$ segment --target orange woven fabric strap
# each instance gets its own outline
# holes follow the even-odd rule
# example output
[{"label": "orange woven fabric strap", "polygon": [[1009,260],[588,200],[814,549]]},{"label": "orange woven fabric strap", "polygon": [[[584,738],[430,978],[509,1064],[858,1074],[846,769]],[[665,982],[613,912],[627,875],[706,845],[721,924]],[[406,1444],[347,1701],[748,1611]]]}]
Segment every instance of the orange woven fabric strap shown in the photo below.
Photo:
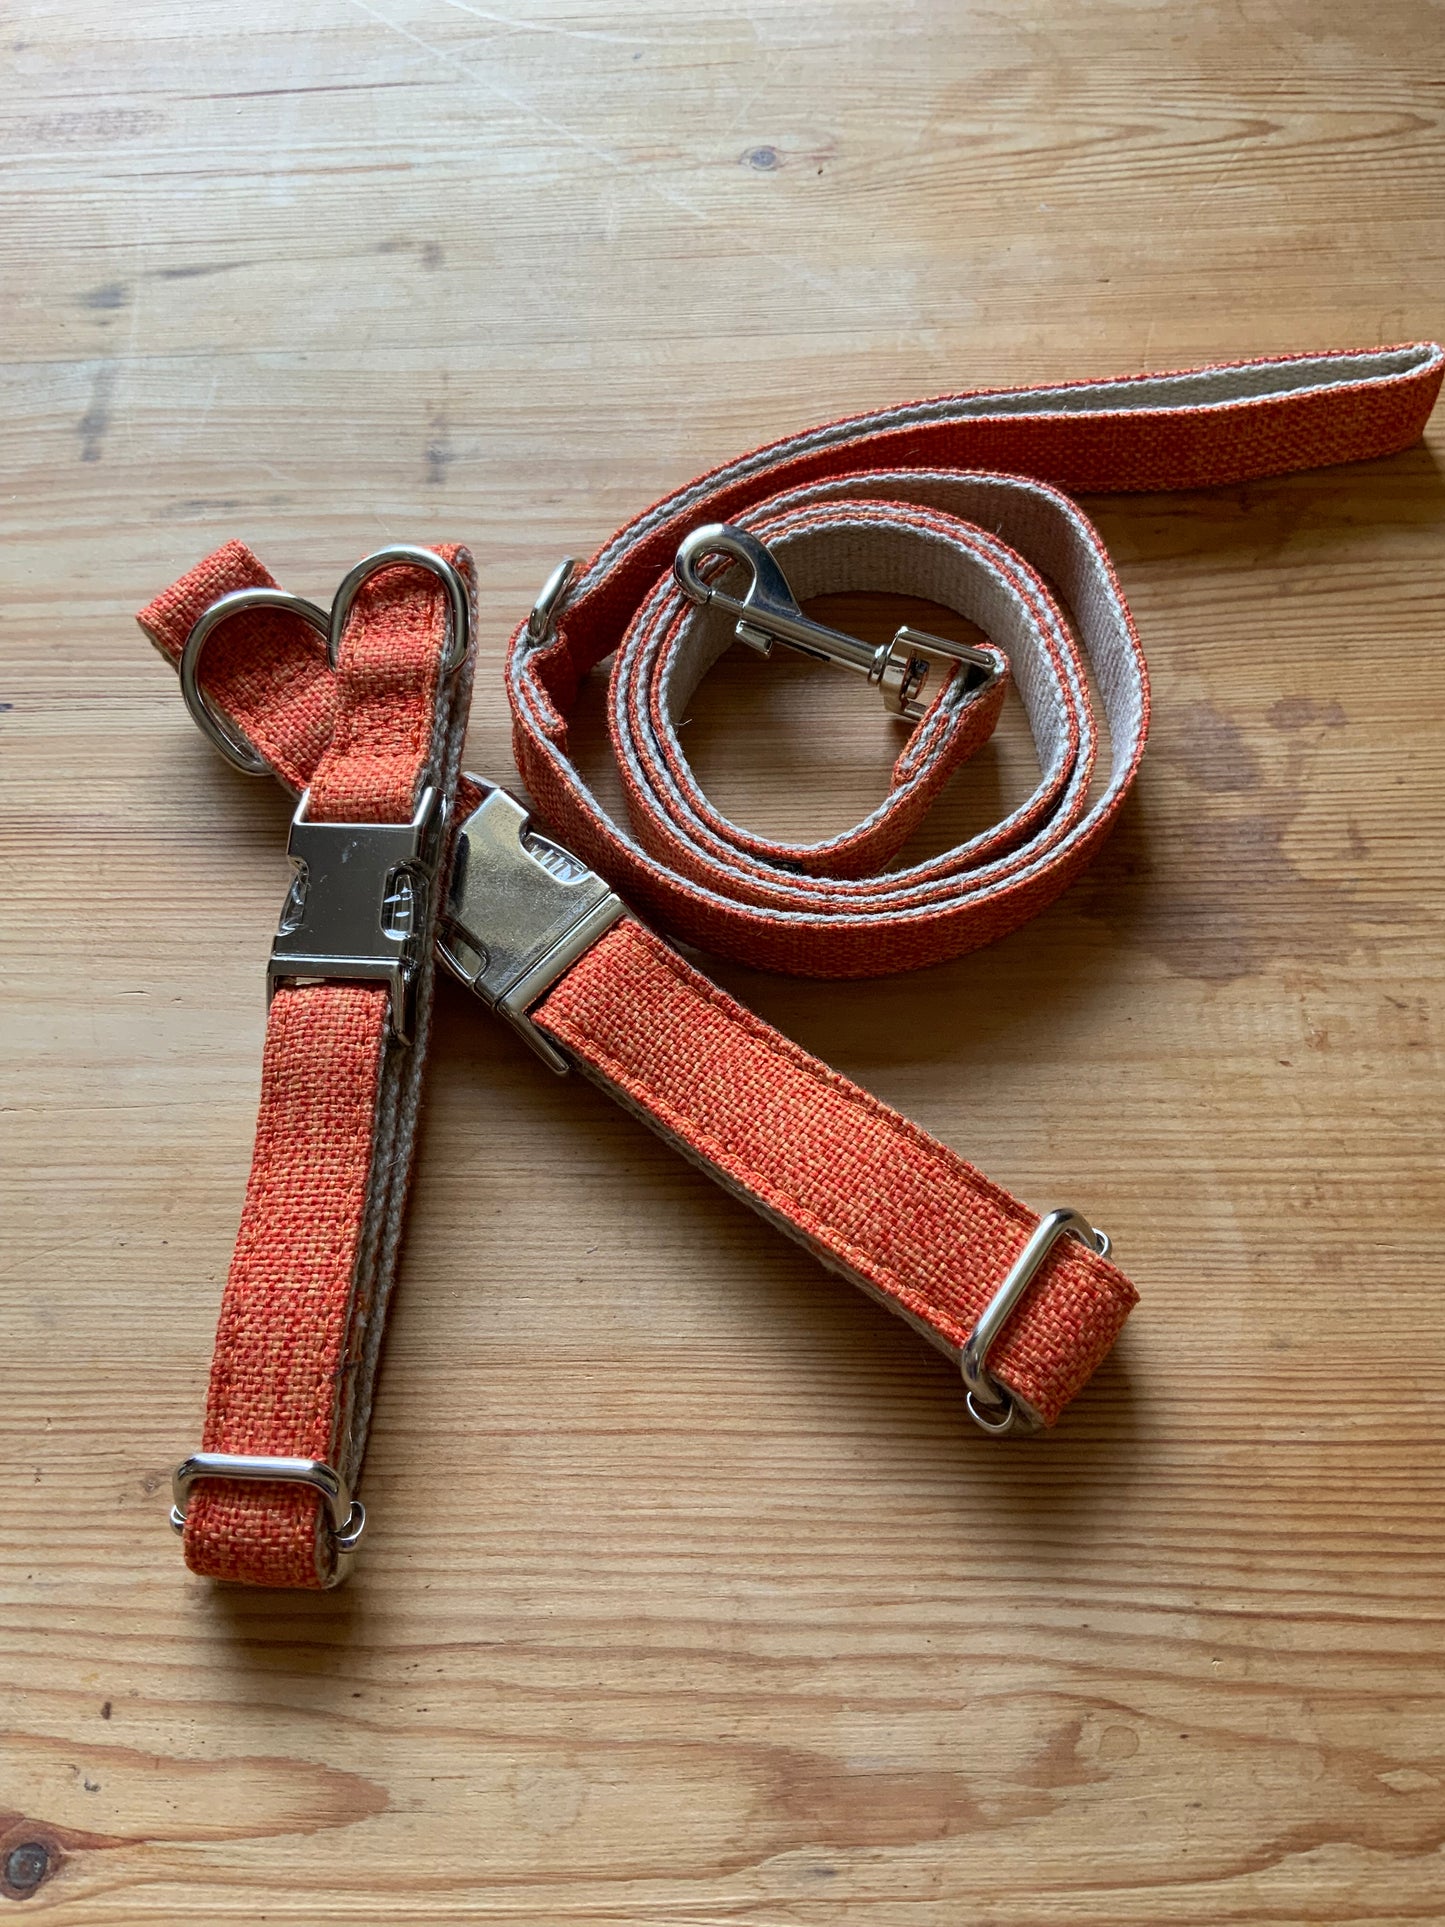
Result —
[{"label": "orange woven fabric strap", "polygon": [[[294,788],[306,790],[303,816],[316,871],[328,846],[359,862],[354,826],[425,823],[415,838],[423,858],[398,914],[414,924],[413,967],[404,1016],[387,981],[322,981],[279,981],[269,1004],[255,1150],[238,1237],[221,1308],[202,1439],[202,1453],[320,1464],[337,1473],[348,1494],[360,1471],[387,1308],[396,1268],[430,1020],[438,891],[425,889],[425,862],[436,863],[458,773],[473,657],[447,672],[448,609],[442,584],[417,568],[392,567],[372,576],[356,593],[332,675],[319,639],[294,617],[267,610],[235,615],[216,631],[209,667],[225,680],[254,677],[281,625],[290,672],[284,693],[266,683],[268,757]],[[345,1531],[312,1485],[207,1476],[194,1483],[184,1510],[185,1560],[199,1574],[263,1585],[320,1589],[334,1582]],[[231,549],[212,558],[151,604],[141,617],[149,636],[174,660],[203,610],[224,594],[258,585],[258,572]],[[298,876],[283,933],[327,878]],[[463,549],[437,551],[471,583],[471,560]],[[324,841],[330,825],[346,826],[334,847]],[[233,713],[248,718],[250,702],[236,697]],[[365,1517],[356,1507],[350,1537]]]},{"label": "orange woven fabric strap", "polygon": [[[1144,663],[1131,617],[1099,535],[1065,491],[1190,490],[1393,452],[1419,438],[1441,385],[1445,351],[1428,344],[1257,361],[1055,387],[974,393],[915,403],[809,430],[726,464],[669,495],[613,536],[574,577],[562,601],[516,629],[506,669],[518,768],[548,827],[651,921],[697,945],[757,967],[819,977],[875,976],[939,962],[1004,936],[1055,898],[1094,855],[1129,790],[1143,749],[1149,707]],[[678,728],[695,684],[733,637],[731,624],[686,600],[672,574],[679,543],[701,524],[730,523],[766,540],[800,599],[826,591],[887,590],[929,597],[975,622],[1003,649],[1037,743],[1041,776],[1031,796],[992,830],[947,853],[889,868],[945,778],[989,731],[974,702],[941,690],[900,756],[885,803],[850,833],[810,847],[761,840],[711,807],[690,771]],[[609,723],[629,821],[614,822],[569,755],[569,717],[584,677],[611,654]]]},{"label": "orange woven fabric strap", "polygon": [[[957,1360],[980,1317],[1039,1225],[1039,1216],[923,1130],[804,1051],[722,992],[654,933],[629,917],[600,939],[535,1009],[532,1018],[600,1086],[735,1195]],[[1122,1271],[1073,1237],[1061,1239],[987,1361],[988,1372],[1006,1387],[1028,1420],[1051,1426],[1112,1347],[1138,1295]]]},{"label": "orange woven fabric strap", "polygon": [[[729,1190],[955,1357],[1040,1220],[949,1149],[744,1010],[637,920],[625,916],[560,977],[531,1012],[531,1020],[581,1071]],[[330,748],[334,697],[323,651],[296,617],[270,607],[239,617],[216,632],[202,668],[206,693],[290,788],[303,789]],[[987,1361],[1026,1419],[1051,1425],[1110,1348],[1137,1297],[1116,1267],[1072,1238],[1061,1241]],[[199,613],[222,594],[278,586],[247,548],[229,542],[140,613],[143,631],[174,662]],[[485,788],[463,775],[454,813],[460,825],[483,802]],[[219,1348],[217,1372],[234,1373],[238,1351]],[[271,1567],[267,1583],[309,1583]],[[191,1508],[196,1530],[207,1515],[199,1499]]]},{"label": "orange woven fabric strap", "polygon": [[[1100,538],[1060,486],[1105,490],[1193,487],[1393,452],[1419,437],[1445,372],[1441,349],[1423,344],[1053,388],[944,398],[813,431],[732,463],[669,497],[620,533],[513,637],[507,671],[518,761],[548,824],[636,907],[681,936],[752,964],[820,976],[872,975],[934,962],[998,937],[1052,901],[1106,834],[1137,768],[1147,726],[1148,686],[1136,633]],[[1041,1228],[1039,1217],[963,1160],[740,1008],[640,921],[618,920],[532,1000],[529,1027],[715,1178],[954,1356],[965,1354],[983,1316]],[[732,633],[680,595],[671,570],[680,541],[700,523],[726,520],[765,539],[802,598],[833,589],[882,589],[927,596],[978,622],[1019,692],[1040,749],[1037,790],[1003,825],[944,857],[888,869],[944,781],[989,735],[1004,699],[1004,675],[972,693],[960,679],[939,689],[899,757],[885,803],[853,831],[815,847],[762,840],[713,812],[688,770],[676,733],[689,694]],[[1108,1352],[1137,1296],[1122,1272],[1078,1236],[1058,1239],[988,1353],[988,1371],[1027,1415],[1051,1424]],[[292,789],[303,787],[330,744],[326,663],[294,618],[269,610],[219,633],[205,669],[206,692]],[[586,672],[614,651],[609,722],[630,808],[625,828],[607,816],[568,756],[568,716]],[[228,544],[140,618],[173,659],[186,624],[157,616],[176,597],[190,618],[211,595],[272,580],[241,544]],[[457,818],[479,811],[490,787],[462,779]],[[477,945],[489,943],[483,875]]]}]

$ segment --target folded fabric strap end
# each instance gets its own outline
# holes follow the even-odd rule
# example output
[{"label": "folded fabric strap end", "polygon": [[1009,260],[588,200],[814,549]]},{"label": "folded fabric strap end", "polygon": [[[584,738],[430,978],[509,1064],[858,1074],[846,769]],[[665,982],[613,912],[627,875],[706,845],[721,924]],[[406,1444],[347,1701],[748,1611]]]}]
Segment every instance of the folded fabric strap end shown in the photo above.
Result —
[{"label": "folded fabric strap end", "polygon": [[936,793],[992,740],[1014,681],[1006,655],[990,647],[995,663],[987,684],[976,692],[957,693],[947,681],[940,687],[923,718],[915,725],[892,768],[889,791],[900,790],[926,774],[929,789],[917,813],[920,822]]},{"label": "folded fabric strap end", "polygon": [[340,1576],[336,1555],[329,1542],[322,1499],[312,1492],[277,1487],[262,1489],[235,1479],[216,1477],[198,1489],[185,1514],[182,1548],[187,1568],[201,1578],[256,1587],[293,1590],[328,1590]]},{"label": "folded fabric strap end", "polygon": [[[1069,1235],[1061,1238],[1034,1278],[986,1359],[986,1373],[1044,1429],[1051,1429],[1111,1353],[1140,1295],[1118,1266]],[[959,1363],[969,1384],[969,1334],[960,1348]],[[1047,1218],[1032,1226],[1035,1233],[1047,1223]]]},{"label": "folded fabric strap end", "polygon": [[204,611],[225,596],[244,589],[264,587],[276,590],[279,586],[245,543],[231,539],[199,562],[138,612],[136,619],[144,634],[173,665],[178,664],[188,635]]},{"label": "folded fabric strap end", "polygon": [[166,660],[179,669],[189,641],[203,619],[221,614],[231,598],[250,596],[263,605],[236,611],[218,624],[206,647],[203,695],[194,690],[187,698],[196,720],[232,763],[256,773],[272,772],[294,793],[302,790],[330,740],[337,716],[335,680],[328,665],[322,613],[283,592],[246,544],[234,540],[221,546],[138,613],[139,627]]}]

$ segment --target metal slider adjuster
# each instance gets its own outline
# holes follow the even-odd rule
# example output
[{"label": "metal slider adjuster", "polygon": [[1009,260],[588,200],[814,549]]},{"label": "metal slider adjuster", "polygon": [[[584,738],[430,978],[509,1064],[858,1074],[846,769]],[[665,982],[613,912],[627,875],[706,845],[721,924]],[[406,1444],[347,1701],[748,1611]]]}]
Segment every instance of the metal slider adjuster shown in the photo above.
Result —
[{"label": "metal slider adjuster", "polygon": [[[734,525],[715,523],[692,530],[678,547],[674,567],[675,579],[687,598],[700,605],[711,605],[736,617],[735,638],[766,657],[776,641],[812,657],[852,669],[880,688],[886,709],[914,721],[924,717],[928,706],[920,694],[935,664],[947,671],[961,664],[967,672],[961,679],[959,694],[975,695],[995,681],[1001,672],[997,653],[901,625],[890,642],[876,647],[811,619],[801,612],[778,561],[760,540]],[[697,564],[712,554],[724,554],[750,568],[753,577],[741,601],[700,577]]]},{"label": "metal slider adjuster", "polygon": [[191,1487],[204,1478],[222,1478],[258,1483],[302,1485],[320,1492],[327,1508],[335,1565],[326,1587],[336,1586],[348,1576],[367,1521],[362,1501],[353,1498],[344,1480],[327,1462],[312,1459],[201,1452],[184,1459],[175,1469],[172,1478],[171,1526],[179,1534],[183,1534]]},{"label": "metal slider adjuster", "polygon": [[975,1325],[960,1354],[960,1368],[965,1388],[968,1413],[982,1429],[994,1436],[1039,1429],[1012,1393],[986,1370],[989,1352],[1057,1241],[1066,1234],[1073,1235],[1098,1257],[1108,1256],[1110,1238],[1072,1208],[1060,1207],[1045,1214]]},{"label": "metal slider adjuster", "polygon": [[486,791],[483,801],[458,830],[450,891],[437,946],[442,962],[489,1006],[511,1024],[554,1071],[565,1075],[569,1061],[528,1018],[528,1010],[626,911],[605,881],[569,852],[532,829],[527,809],[505,789],[469,778]]}]

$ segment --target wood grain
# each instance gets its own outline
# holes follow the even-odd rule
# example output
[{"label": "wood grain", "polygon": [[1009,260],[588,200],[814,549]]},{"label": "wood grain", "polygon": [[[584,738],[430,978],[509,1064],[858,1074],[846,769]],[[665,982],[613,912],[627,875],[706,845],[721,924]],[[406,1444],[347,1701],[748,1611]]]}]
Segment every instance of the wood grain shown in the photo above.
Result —
[{"label": "wood grain", "polygon": [[[1445,282],[1441,11],[1428,0],[1200,0],[639,3],[29,1],[0,21],[3,285],[4,1292],[0,1575],[0,1902],[63,1922],[645,1922],[661,1927],[1393,1927],[1445,1920],[1441,1253],[1442,441],[1381,463],[1204,496],[1096,502],[1150,652],[1158,720],[1137,801],[1088,882],[1003,946],[915,979],[818,987],[720,968],[728,988],[1040,1205],[1078,1199],[1111,1233],[1144,1298],[1118,1355],[1048,1444],[1000,1451],[972,1432],[947,1366],[579,1085],[551,1079],[462,995],[445,992],[411,1232],[365,1483],[375,1532],[355,1584],[323,1600],[225,1593],[186,1576],[163,1520],[167,1467],[195,1441],[214,1316],[249,1153],[262,1023],[261,966],[285,877],[283,802],[222,768],[194,732],[129,612],[224,536],[243,534],[291,586],[317,595],[381,539],[469,539],[481,560],[484,657],[469,760],[511,770],[497,667],[504,635],[561,552],[583,553],[644,502],[717,460],[810,421],[919,393],[1439,333]],[[692,742],[706,781],[751,821],[797,832],[849,822],[879,794],[891,739],[863,691],[824,673],[728,659],[699,698]],[[1023,765],[1010,735],[940,812],[939,838],[997,804]]]}]

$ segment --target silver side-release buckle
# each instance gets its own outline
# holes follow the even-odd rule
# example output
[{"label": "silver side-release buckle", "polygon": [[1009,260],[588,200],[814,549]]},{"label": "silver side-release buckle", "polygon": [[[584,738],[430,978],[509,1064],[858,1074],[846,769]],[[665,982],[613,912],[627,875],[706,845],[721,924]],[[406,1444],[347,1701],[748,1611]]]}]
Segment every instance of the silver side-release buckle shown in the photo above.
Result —
[{"label": "silver side-release buckle", "polygon": [[439,838],[438,791],[427,786],[409,823],[341,823],[312,821],[307,814],[309,792],[303,794],[292,822],[287,848],[297,870],[282,913],[268,965],[268,997],[282,981],[338,979],[386,982],[390,988],[392,1028],[399,1042],[410,1042],[415,985]]},{"label": "silver side-release buckle", "polygon": [[449,898],[437,947],[443,963],[490,1007],[509,1022],[554,1071],[565,1074],[570,1066],[561,1052],[528,1018],[528,1010],[626,911],[622,902],[602,879],[572,854],[532,829],[526,808],[504,788],[484,784],[486,797],[458,831]]}]

